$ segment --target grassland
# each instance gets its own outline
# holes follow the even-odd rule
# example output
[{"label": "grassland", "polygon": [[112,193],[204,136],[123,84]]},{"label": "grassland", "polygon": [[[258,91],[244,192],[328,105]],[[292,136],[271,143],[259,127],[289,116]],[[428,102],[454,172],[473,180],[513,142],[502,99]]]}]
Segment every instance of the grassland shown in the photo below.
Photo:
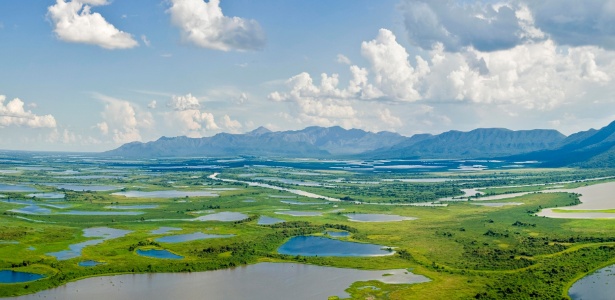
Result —
[{"label": "grassland", "polygon": [[[390,205],[433,201],[445,197],[462,195],[461,189],[483,187],[490,194],[538,191],[549,185],[563,185],[567,187],[598,183],[608,179],[580,182],[587,179],[613,176],[612,170],[545,169],[484,171],[473,173],[443,172],[439,173],[381,174],[329,170],[325,172],[273,167],[239,167],[225,169],[220,175],[225,178],[251,181],[250,177],[279,178],[320,183],[318,186],[301,186],[268,180],[254,180],[348,200],[328,203],[269,189],[207,179],[212,171],[174,170],[154,176],[141,168],[122,169],[121,178],[79,180],[78,184],[97,184],[114,185],[130,191],[183,190],[215,190],[219,197],[128,198],[107,192],[78,192],[61,190],[45,185],[33,185],[43,192],[65,192],[66,199],[57,203],[71,205],[66,209],[53,209],[51,214],[35,215],[10,212],[24,206],[0,201],[0,240],[12,243],[0,243],[0,268],[44,274],[46,278],[32,282],[0,285],[0,297],[27,294],[86,277],[125,273],[206,271],[265,261],[282,261],[361,269],[390,269],[405,268],[430,278],[431,282],[412,285],[390,285],[375,281],[354,283],[348,290],[354,299],[402,299],[517,299],[524,298],[561,299],[567,297],[567,290],[573,282],[592,271],[615,262],[615,220],[574,220],[542,218],[533,215],[542,208],[561,207],[578,203],[577,195],[565,193],[534,193],[512,199],[498,200],[524,203],[517,206],[491,207],[476,206],[466,202],[449,202],[447,207],[422,207]],[[276,254],[276,248],[294,235],[321,234],[325,228],[347,228],[353,233],[345,240],[385,245],[396,248],[396,255],[379,257],[307,257]],[[132,231],[124,237],[108,240],[98,245],[84,248],[81,257],[60,261],[46,253],[65,250],[72,244],[94,239],[83,237],[83,229],[102,226]],[[66,180],[42,170],[28,170],[3,176],[1,183],[28,184],[62,182]],[[95,211],[117,211],[106,207],[112,204],[127,205],[149,204],[158,206],[150,209],[135,209],[140,215],[108,215],[92,216],[55,214],[64,210]],[[343,214],[352,212],[394,214],[418,218],[411,221],[375,223],[351,222]],[[196,232],[215,234],[235,234],[232,238],[200,240],[180,243],[159,243],[154,240],[160,236]],[[190,221],[198,216],[224,211],[243,213],[251,217],[240,222]],[[153,259],[135,255],[136,249],[166,249],[185,258],[180,260]],[[274,214],[281,209],[320,211],[322,216],[302,217]],[[284,225],[262,226],[257,224],[258,215],[285,219]],[[380,180],[409,178],[446,178],[452,180],[441,182],[419,182],[383,181]],[[169,234],[157,235],[150,232],[163,226],[182,228]],[[29,199],[26,192],[1,192],[8,199]],[[77,264],[86,259],[104,263],[94,267],[81,267]],[[280,199],[315,203],[308,205],[284,204]],[[64,164],[52,166],[59,169],[86,168]],[[37,204],[53,203],[48,200],[34,199]],[[271,196],[288,196],[284,199]]]}]

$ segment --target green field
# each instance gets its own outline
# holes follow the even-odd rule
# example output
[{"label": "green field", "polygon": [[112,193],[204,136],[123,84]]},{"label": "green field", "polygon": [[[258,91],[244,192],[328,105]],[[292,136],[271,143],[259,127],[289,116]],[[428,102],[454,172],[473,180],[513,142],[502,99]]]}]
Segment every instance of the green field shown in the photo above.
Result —
[{"label": "green field", "polygon": [[[583,182],[578,180],[613,176],[614,170],[536,169],[484,171],[472,173],[447,172],[402,174],[362,173],[335,170],[315,171],[308,175],[300,174],[305,170],[265,167],[255,168],[239,167],[221,170],[220,178],[269,183],[281,187],[303,190],[348,201],[327,203],[281,191],[209,179],[210,171],[170,171],[161,176],[151,176],[144,172],[132,170],[121,178],[82,180],[78,184],[100,184],[120,186],[129,191],[190,190],[215,189],[219,197],[128,198],[107,192],[86,192],[64,191],[48,186],[33,185],[43,192],[66,192],[66,199],[58,202],[34,198],[34,204],[63,204],[71,207],[61,209],[50,207],[51,213],[40,215],[11,212],[27,205],[0,202],[0,253],[0,268],[44,274],[45,279],[19,284],[0,284],[0,297],[32,293],[86,277],[125,273],[206,271],[266,261],[303,263],[361,269],[407,269],[430,278],[431,282],[409,285],[380,283],[376,281],[355,283],[348,290],[355,299],[517,299],[524,298],[557,299],[567,298],[567,289],[578,279],[592,271],[615,262],[615,220],[576,220],[552,219],[533,216],[539,209],[568,206],[578,203],[577,195],[565,193],[537,193],[493,202],[522,202],[517,206],[487,207],[472,205],[466,201],[450,202],[444,207],[424,207],[404,205],[463,195],[461,189],[482,187],[487,195],[540,190],[545,187],[534,184],[576,186],[600,183],[608,179]],[[321,235],[326,228],[345,229],[352,233],[344,240],[385,245],[396,249],[396,255],[379,257],[308,257],[276,254],[276,249],[291,237],[310,234]],[[81,257],[59,261],[45,253],[67,250],[69,245],[97,238],[83,238],[82,229],[102,226],[133,231],[129,235],[84,248]],[[63,182],[45,171],[24,171],[3,176],[2,183],[23,184]],[[410,221],[367,223],[349,221],[343,214],[352,212],[393,214],[418,218]],[[158,205],[154,208],[132,210],[144,213],[139,215],[65,215],[57,213],[69,210],[107,212],[116,210],[106,207],[112,205]],[[212,234],[235,234],[230,238],[199,240],[180,243],[159,243],[154,240],[161,236],[197,232]],[[188,220],[215,212],[242,212],[250,218],[234,222]],[[185,258],[180,260],[152,259],[136,255],[136,249],[166,249]],[[274,213],[281,209],[322,212],[322,216],[296,217]],[[257,225],[258,216],[276,217],[287,222],[274,226]],[[413,178],[421,179],[434,177],[452,179],[444,182],[403,182],[395,179]],[[1,192],[7,199],[28,200],[27,192]],[[320,184],[316,186],[304,186],[276,181],[272,177]],[[150,232],[164,226],[182,229],[158,236]],[[94,267],[81,267],[77,264],[85,259],[105,263]],[[281,200],[315,203],[310,205],[285,204]]]}]

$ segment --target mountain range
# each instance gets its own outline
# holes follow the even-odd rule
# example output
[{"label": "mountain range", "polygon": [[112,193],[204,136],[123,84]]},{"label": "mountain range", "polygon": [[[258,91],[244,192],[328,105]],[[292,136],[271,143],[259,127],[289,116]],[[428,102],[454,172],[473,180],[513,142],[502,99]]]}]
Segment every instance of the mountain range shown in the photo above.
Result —
[{"label": "mountain range", "polygon": [[339,127],[322,127],[312,126],[301,130],[276,132],[260,127],[250,132],[242,134],[219,133],[211,137],[191,138],[183,136],[177,137],[162,137],[155,141],[145,143],[135,142],[125,144],[116,149],[102,153],[108,156],[135,157],[234,156],[240,155],[251,156],[330,158],[392,159],[427,159],[440,158],[457,159],[494,158],[519,161],[532,160],[540,161],[546,166],[615,167],[615,121],[602,129],[592,129],[567,136],[555,130],[541,129],[515,131],[501,128],[481,128],[466,132],[454,130],[435,135],[427,134],[419,134],[408,137],[395,133],[386,131],[374,133],[358,129],[346,129]]}]

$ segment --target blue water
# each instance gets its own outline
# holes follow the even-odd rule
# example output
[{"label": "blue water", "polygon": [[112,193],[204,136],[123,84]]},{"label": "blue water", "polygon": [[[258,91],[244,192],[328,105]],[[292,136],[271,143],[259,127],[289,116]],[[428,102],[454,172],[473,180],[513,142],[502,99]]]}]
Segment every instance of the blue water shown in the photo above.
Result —
[{"label": "blue water", "polygon": [[568,292],[571,299],[576,300],[586,300],[584,299],[601,300],[603,299],[608,300],[613,299],[613,295],[615,294],[615,264],[607,267],[600,269],[595,272],[584,277],[572,285]]},{"label": "blue water", "polygon": [[56,257],[56,259],[61,260],[66,260],[78,257],[80,257],[83,249],[87,246],[91,246],[99,244],[107,240],[122,237],[132,232],[133,231],[104,227],[95,227],[89,228],[83,230],[84,234],[82,235],[85,237],[102,237],[99,239],[90,240],[75,244],[69,245],[69,250],[65,250],[56,252],[45,253],[48,255]]},{"label": "blue water", "polygon": [[155,249],[147,250],[141,250],[139,249],[136,251],[138,255],[142,256],[155,258],[170,259],[183,259],[183,257],[172,253],[166,250],[159,250]]},{"label": "blue water", "polygon": [[102,264],[102,263],[92,260],[88,260],[80,262],[77,264],[82,267],[93,267]]},{"label": "blue water", "polygon": [[217,213],[203,216],[196,218],[195,219],[195,220],[202,221],[217,221],[230,222],[243,220],[247,218],[248,218],[248,216],[244,214],[236,212],[221,212]]},{"label": "blue water", "polygon": [[372,244],[367,244],[342,241],[323,237],[309,236],[299,236],[292,238],[276,250],[279,254],[310,256],[380,256],[393,254],[393,252],[383,249],[384,246]]},{"label": "blue water", "polygon": [[285,222],[284,220],[270,217],[266,216],[261,216],[258,221],[257,224],[260,225],[271,225],[279,223]]},{"label": "blue water", "polygon": [[18,272],[10,270],[4,270],[0,271],[0,283],[16,283],[32,281],[40,279],[44,277],[43,275],[31,273],[22,272]]},{"label": "blue water", "polygon": [[72,211],[62,212],[58,214],[71,215],[79,215],[94,216],[98,216],[119,215],[139,215],[143,214],[143,212],[133,211],[84,211],[70,210]]},{"label": "blue water", "polygon": [[65,198],[65,194],[63,193],[34,193],[26,195],[28,197],[33,197],[47,199],[61,199]]},{"label": "blue water", "polygon": [[380,214],[356,214],[346,214],[350,221],[363,222],[390,222],[395,221],[414,220],[415,218],[396,215]]},{"label": "blue water", "polygon": [[58,189],[62,189],[74,191],[84,191],[103,192],[107,191],[118,190],[122,188],[122,187],[113,186],[105,185],[86,185],[64,184],[45,184],[50,186],[54,186]]},{"label": "blue water", "polygon": [[7,192],[33,192],[37,191],[37,190],[31,187],[22,185],[16,185],[4,184],[0,183],[0,191]]},{"label": "blue water", "polygon": [[154,241],[168,243],[177,243],[190,241],[206,239],[221,238],[227,238],[235,236],[234,234],[223,235],[211,234],[205,234],[201,232],[197,232],[195,233],[178,235],[174,235],[158,238]]},{"label": "blue water", "polygon": [[137,191],[130,191],[113,193],[112,195],[124,196],[130,198],[173,198],[196,197],[217,197],[219,194],[209,191],[187,191],[169,190],[164,191],[153,191],[149,192]]}]

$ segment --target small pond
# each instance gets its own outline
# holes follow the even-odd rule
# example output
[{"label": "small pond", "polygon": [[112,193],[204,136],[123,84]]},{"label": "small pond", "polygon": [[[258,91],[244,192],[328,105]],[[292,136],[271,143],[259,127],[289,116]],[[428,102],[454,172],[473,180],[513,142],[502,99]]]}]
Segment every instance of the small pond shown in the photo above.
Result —
[{"label": "small pond", "polygon": [[33,192],[37,191],[36,189],[28,186],[20,185],[4,184],[0,183],[0,191],[5,192]]},{"label": "small pond", "polygon": [[47,184],[45,185],[57,187],[55,188],[60,189],[61,189],[73,191],[83,191],[102,192],[115,190],[122,189],[122,187],[105,185],[86,185],[64,184]]},{"label": "small pond", "polygon": [[76,300],[141,299],[156,300],[179,299],[203,299],[205,294],[209,300],[232,299],[248,299],[255,300],[286,299],[301,300],[326,299],[330,296],[350,297],[345,291],[353,282],[375,280],[392,284],[412,284],[428,282],[429,278],[414,274],[404,269],[388,270],[361,270],[327,267],[289,263],[259,263],[240,267],[206,272],[176,273],[132,274],[88,278],[67,284],[63,286],[14,299],[14,300],[35,299],[53,299]]},{"label": "small pond", "polygon": [[328,204],[328,202],[302,202],[286,200],[282,200],[279,202],[292,205],[315,205]]},{"label": "small pond", "polygon": [[61,199],[65,198],[65,194],[63,193],[30,193],[32,194],[27,194],[26,197],[36,198],[47,199]]},{"label": "small pond", "polygon": [[285,222],[284,220],[266,216],[260,216],[260,217],[257,223],[259,225],[271,225]]},{"label": "small pond", "polygon": [[0,283],[18,283],[32,281],[40,279],[44,277],[43,275],[31,273],[14,271],[10,270],[1,270],[0,273]]},{"label": "small pond", "polygon": [[88,228],[83,230],[83,237],[100,237],[100,239],[90,240],[74,244],[69,245],[69,250],[66,250],[57,252],[45,253],[48,255],[56,257],[56,259],[61,260],[67,260],[73,258],[80,257],[82,251],[86,246],[90,246],[100,244],[106,240],[118,238],[122,237],[132,232],[133,231],[117,229],[105,227],[94,227],[92,228]]},{"label": "small pond", "polygon": [[568,293],[571,299],[575,300],[590,299],[613,299],[613,295],[615,294],[615,264],[607,267],[600,269],[595,272],[584,277],[573,284],[569,290]]},{"label": "small pond", "polygon": [[61,212],[57,214],[70,215],[76,215],[95,216],[100,216],[121,215],[139,215],[143,214],[143,212],[135,211],[88,211],[70,210],[72,211]]},{"label": "small pond", "polygon": [[86,260],[78,263],[79,266],[84,267],[92,267],[103,264],[103,263],[92,260]]},{"label": "small pond", "polygon": [[138,209],[153,209],[158,207],[158,205],[110,205],[112,206],[107,206],[104,208],[109,209],[117,209],[121,210]]},{"label": "small pond", "polygon": [[211,214],[203,216],[198,217],[193,220],[198,221],[214,221],[231,222],[244,220],[244,219],[248,218],[248,216],[242,213],[234,212],[218,212],[220,213]]},{"label": "small pond", "polygon": [[324,237],[310,236],[298,236],[292,238],[277,249],[277,252],[281,254],[309,256],[382,256],[394,254],[394,251],[389,251],[380,245],[351,242],[337,240]]},{"label": "small pond", "polygon": [[222,238],[229,238],[235,236],[234,234],[221,235],[213,234],[205,234],[201,232],[196,232],[196,233],[176,235],[162,237],[155,239],[156,242],[171,243],[177,243],[190,241],[207,239]]},{"label": "small pond", "polygon": [[304,211],[292,211],[288,210],[290,211],[279,211],[274,213],[276,214],[280,214],[294,216],[322,216],[322,212]]},{"label": "small pond", "polygon": [[130,198],[174,198],[197,197],[217,197],[219,194],[209,191],[187,191],[169,190],[164,191],[153,191],[149,192],[137,191],[132,191],[120,192],[112,193],[112,195],[123,196]]},{"label": "small pond", "polygon": [[171,227],[161,227],[159,228],[151,231],[151,234],[165,234],[172,231],[177,231],[182,230],[181,228]]},{"label": "small pond", "polygon": [[147,257],[165,259],[183,259],[183,256],[180,256],[173,253],[167,250],[152,249],[148,250],[144,250],[138,249],[136,252],[138,255]]},{"label": "small pond", "polygon": [[415,220],[416,218],[401,216],[397,215],[381,214],[345,214],[345,216],[349,218],[350,221],[361,222],[391,222],[396,221]]}]

